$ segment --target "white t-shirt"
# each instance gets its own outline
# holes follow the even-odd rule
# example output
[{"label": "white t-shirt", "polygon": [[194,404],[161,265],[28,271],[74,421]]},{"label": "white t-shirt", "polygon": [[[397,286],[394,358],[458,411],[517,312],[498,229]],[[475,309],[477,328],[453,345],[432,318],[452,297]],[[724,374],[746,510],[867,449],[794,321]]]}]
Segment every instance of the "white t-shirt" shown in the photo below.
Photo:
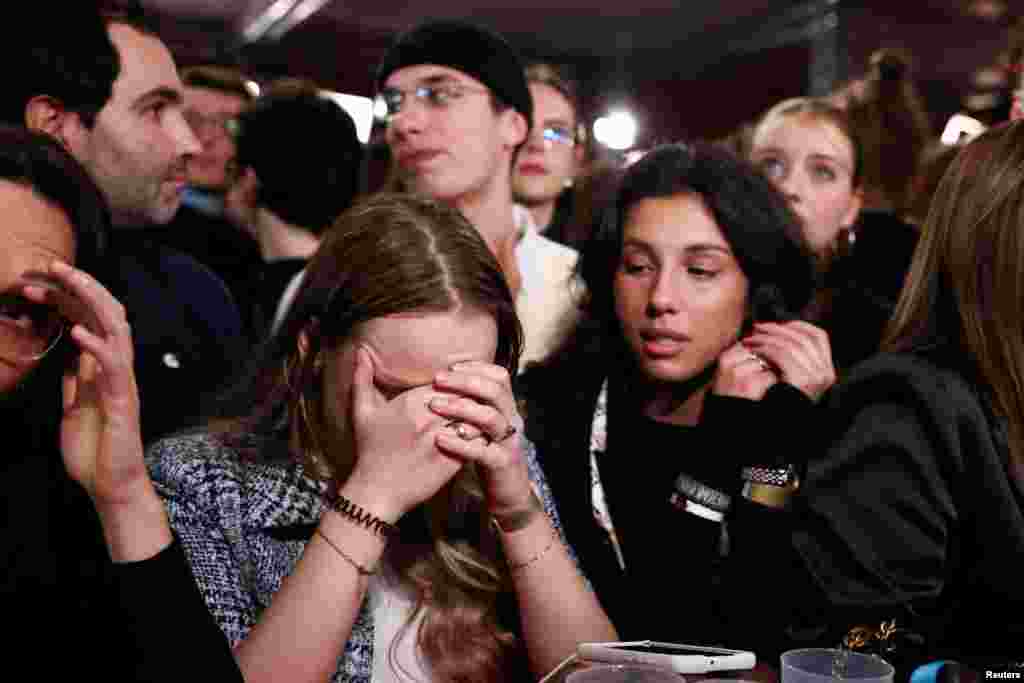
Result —
[{"label": "white t-shirt", "polygon": [[516,255],[521,277],[521,287],[515,303],[516,311],[524,327],[525,345],[520,364],[521,371],[528,361],[540,360],[556,348],[578,319],[577,302],[582,291],[582,285],[573,279],[573,272],[579,256],[577,251],[543,236],[538,230],[528,209],[518,204],[514,206],[515,222],[523,234],[516,248]]},{"label": "white t-shirt", "polygon": [[415,597],[408,588],[401,584],[398,577],[387,569],[386,563],[382,563],[381,573],[370,577],[368,592],[374,627],[373,665],[371,681],[375,683],[417,683],[431,680],[428,668],[416,644],[419,629],[422,622],[423,612],[408,628],[402,629],[415,604]]}]

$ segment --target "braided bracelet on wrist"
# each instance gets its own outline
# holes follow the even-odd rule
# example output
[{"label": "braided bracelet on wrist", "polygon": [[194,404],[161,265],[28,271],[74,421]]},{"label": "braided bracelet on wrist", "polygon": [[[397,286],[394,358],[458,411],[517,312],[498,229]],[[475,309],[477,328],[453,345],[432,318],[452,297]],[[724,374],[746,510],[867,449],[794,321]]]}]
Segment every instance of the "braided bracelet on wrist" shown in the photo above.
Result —
[{"label": "braided bracelet on wrist", "polygon": [[779,467],[766,467],[760,466],[744,467],[741,472],[741,478],[745,481],[753,483],[770,485],[775,486],[786,486],[792,483],[796,477],[796,472],[794,466],[790,465]]},{"label": "braided bracelet on wrist", "polygon": [[399,534],[398,528],[374,515],[341,494],[337,494],[335,498],[329,502],[330,509],[356,524],[373,532],[386,539],[396,538]]}]

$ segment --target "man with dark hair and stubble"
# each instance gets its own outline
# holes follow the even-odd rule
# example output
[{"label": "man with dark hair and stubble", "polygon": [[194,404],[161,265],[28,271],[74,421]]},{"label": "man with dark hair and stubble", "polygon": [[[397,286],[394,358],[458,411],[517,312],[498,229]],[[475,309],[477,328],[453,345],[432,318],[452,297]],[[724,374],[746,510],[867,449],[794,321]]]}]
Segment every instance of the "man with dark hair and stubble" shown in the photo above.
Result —
[{"label": "man with dark hair and stubble", "polygon": [[186,165],[188,184],[181,196],[182,206],[172,221],[153,232],[154,240],[189,255],[210,269],[225,282],[242,314],[250,307],[251,292],[247,289],[251,273],[262,264],[257,244],[242,226],[233,222],[224,205],[227,192],[236,175],[235,159],[237,151],[232,131],[239,116],[253,101],[253,84],[240,70],[220,65],[198,65],[179,70],[184,88],[184,115],[201,145],[201,150],[189,157]]},{"label": "man with dark hair and stubble", "polygon": [[147,442],[186,425],[200,409],[201,400],[213,393],[233,371],[246,349],[238,310],[222,280],[193,259],[154,240],[151,228],[169,223],[178,211],[187,181],[187,163],[201,148],[184,116],[183,87],[168,47],[135,16],[102,15],[103,31],[91,33],[84,28],[97,20],[87,7],[75,7],[58,24],[40,17],[20,28],[7,63],[20,77],[3,92],[0,109],[5,121],[53,135],[86,168],[106,198],[115,227],[108,287],[126,307],[134,331],[136,372],[140,390],[143,435]]}]

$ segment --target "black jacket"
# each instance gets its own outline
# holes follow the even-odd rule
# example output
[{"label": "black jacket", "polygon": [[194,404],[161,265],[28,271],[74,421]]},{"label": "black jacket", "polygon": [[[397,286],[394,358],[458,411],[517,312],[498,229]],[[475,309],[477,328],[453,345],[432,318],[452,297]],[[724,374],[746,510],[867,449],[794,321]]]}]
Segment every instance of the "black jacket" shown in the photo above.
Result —
[{"label": "black jacket", "polygon": [[113,294],[125,306],[133,334],[136,379],[139,388],[143,439],[147,443],[189,425],[203,410],[203,402],[213,397],[245,362],[249,347],[243,332],[239,311],[222,281],[208,269],[187,255],[152,241],[145,230],[134,232],[119,230],[112,237],[110,269],[104,279]]},{"label": "black jacket", "polygon": [[[911,667],[932,658],[951,657],[973,665],[1003,664],[1024,652],[1024,583],[1018,579],[1024,563],[1024,500],[1007,473],[1005,446],[968,376],[935,354],[878,356],[860,366],[813,411],[801,413],[797,403],[772,400],[763,405],[731,399],[708,400],[702,426],[713,431],[704,441],[722,446],[706,456],[733,460],[736,472],[771,451],[793,460],[812,449],[804,483],[790,511],[780,512],[737,498],[727,520],[731,548],[717,580],[733,631],[725,634],[723,645],[756,650],[762,658],[776,663],[779,651],[798,646],[835,646],[851,627],[895,619],[901,630],[899,652],[891,655],[904,677]],[[528,434],[535,442],[569,540],[614,621],[630,626],[629,612],[668,609],[676,598],[685,605],[686,584],[654,587],[664,598],[653,605],[638,596],[650,586],[637,586],[618,566],[605,535],[592,519],[588,463],[590,423],[602,373],[561,375],[552,368],[533,368],[522,378]],[[695,549],[673,534],[672,517],[652,520],[651,542],[663,546],[667,562],[683,562]],[[640,444],[632,456],[638,468],[651,456]]]},{"label": "black jacket", "polygon": [[148,561],[115,564],[110,560],[98,518],[84,490],[65,475],[59,452],[38,450],[29,452],[12,449],[0,465],[3,483],[0,510],[5,526],[0,541],[0,590],[7,624],[2,650],[10,656],[29,662],[43,680],[96,680],[114,683],[180,683],[188,680],[243,681],[227,641],[206,608],[181,546],[176,542]]}]

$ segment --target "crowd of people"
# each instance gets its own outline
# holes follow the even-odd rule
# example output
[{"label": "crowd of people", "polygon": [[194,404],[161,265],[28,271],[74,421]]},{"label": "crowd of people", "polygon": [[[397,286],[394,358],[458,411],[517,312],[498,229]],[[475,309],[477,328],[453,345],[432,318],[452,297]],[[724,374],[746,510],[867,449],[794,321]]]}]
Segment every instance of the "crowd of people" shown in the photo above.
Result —
[{"label": "crowd of people", "polygon": [[0,209],[7,214],[0,253],[0,417],[12,435],[4,462],[3,590],[14,624],[11,652],[45,652],[83,677],[115,681],[517,681],[542,679],[587,642],[648,639],[750,650],[772,666],[786,649],[869,640],[905,681],[919,664],[946,659],[1002,671],[1020,659],[1024,630],[1024,317],[1024,122],[1005,122],[945,153],[937,172],[903,57],[880,52],[866,77],[825,98],[792,97],[773,106],[726,145],[696,140],[660,145],[598,182],[589,177],[586,131],[575,85],[553,64],[526,64],[501,35],[463,21],[428,21],[398,36],[374,71],[392,165],[386,189],[366,187],[365,152],[350,114],[309,82],[285,78],[254,93],[242,72],[217,65],[178,69],[168,47],[142,17],[77,3],[59,26],[38,17],[5,49],[18,77],[0,97]]}]

